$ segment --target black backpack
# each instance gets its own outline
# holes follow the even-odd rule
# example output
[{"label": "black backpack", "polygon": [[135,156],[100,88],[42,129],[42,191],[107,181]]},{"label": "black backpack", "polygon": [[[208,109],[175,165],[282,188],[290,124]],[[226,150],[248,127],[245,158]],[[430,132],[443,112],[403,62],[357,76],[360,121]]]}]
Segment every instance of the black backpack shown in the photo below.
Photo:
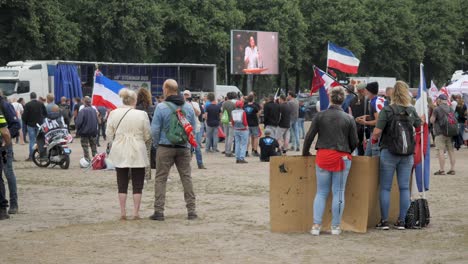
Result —
[{"label": "black backpack", "polygon": [[393,154],[406,156],[414,154],[415,145],[415,141],[413,125],[411,121],[410,116],[407,112],[406,109],[396,114],[396,108],[392,105],[388,106],[392,110],[393,116],[390,125],[386,130],[386,135],[388,138],[387,142],[388,146],[388,151]]},{"label": "black backpack", "polygon": [[422,198],[412,201],[408,210],[407,213],[405,220],[405,228],[410,229],[418,229],[429,226],[430,220],[430,213],[428,203],[426,199]]}]

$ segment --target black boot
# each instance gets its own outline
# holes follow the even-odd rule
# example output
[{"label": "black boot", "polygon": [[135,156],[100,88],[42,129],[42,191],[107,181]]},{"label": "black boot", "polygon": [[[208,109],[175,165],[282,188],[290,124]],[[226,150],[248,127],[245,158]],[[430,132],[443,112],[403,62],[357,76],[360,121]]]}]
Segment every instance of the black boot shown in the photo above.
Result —
[{"label": "black boot", "polygon": [[9,219],[10,218],[7,212],[6,208],[0,208],[0,220],[2,220]]},{"label": "black boot", "polygon": [[17,214],[18,210],[18,205],[14,204],[11,203],[8,211],[8,214]]}]

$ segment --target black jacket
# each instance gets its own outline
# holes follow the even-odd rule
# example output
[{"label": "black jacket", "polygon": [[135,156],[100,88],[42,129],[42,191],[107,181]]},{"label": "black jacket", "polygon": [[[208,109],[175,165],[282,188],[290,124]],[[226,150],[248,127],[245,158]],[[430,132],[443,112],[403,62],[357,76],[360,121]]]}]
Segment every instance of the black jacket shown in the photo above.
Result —
[{"label": "black jacket", "polygon": [[279,123],[280,119],[280,105],[274,102],[269,102],[265,103],[264,108],[263,106],[264,116],[264,125],[266,126],[270,126],[277,127]]},{"label": "black jacket", "polygon": [[93,107],[89,106],[85,106],[83,109],[78,112],[78,115],[75,121],[77,131],[78,136],[91,137],[97,136],[98,132],[98,119],[96,110]]},{"label": "black jacket", "polygon": [[22,115],[22,119],[27,125],[32,127],[36,127],[36,124],[42,125],[44,119],[47,115],[47,113],[46,108],[44,104],[36,100],[31,100],[31,101],[27,103],[24,107],[24,111]]},{"label": "black jacket", "polygon": [[280,118],[278,126],[281,128],[290,128],[291,117],[292,111],[292,107],[287,103],[283,103],[279,105],[280,107]]},{"label": "black jacket", "polygon": [[340,106],[332,105],[325,111],[317,113],[312,122],[312,124],[304,140],[303,155],[308,155],[313,141],[317,133],[319,134],[315,149],[330,149],[350,153],[358,146],[358,139],[355,122],[353,118],[344,112]]}]

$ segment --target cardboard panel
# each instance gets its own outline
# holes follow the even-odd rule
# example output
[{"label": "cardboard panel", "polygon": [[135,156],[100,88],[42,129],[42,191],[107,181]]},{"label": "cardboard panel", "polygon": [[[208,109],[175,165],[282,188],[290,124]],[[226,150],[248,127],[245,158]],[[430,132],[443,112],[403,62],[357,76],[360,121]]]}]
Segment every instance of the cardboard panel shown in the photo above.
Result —
[{"label": "cardboard panel", "polygon": [[[271,228],[273,232],[308,232],[311,228],[313,220],[313,202],[316,192],[315,157],[289,156],[272,157],[270,163],[270,210]],[[377,157],[353,157],[352,166],[348,177],[345,194],[345,206],[341,225],[343,229],[356,232],[366,232],[368,227],[373,227],[380,220],[378,176],[379,161]],[[395,220],[398,215],[398,188],[395,180],[392,189],[390,216],[391,221]],[[331,222],[331,203],[332,195],[330,191],[323,219],[322,230],[329,230]]]}]

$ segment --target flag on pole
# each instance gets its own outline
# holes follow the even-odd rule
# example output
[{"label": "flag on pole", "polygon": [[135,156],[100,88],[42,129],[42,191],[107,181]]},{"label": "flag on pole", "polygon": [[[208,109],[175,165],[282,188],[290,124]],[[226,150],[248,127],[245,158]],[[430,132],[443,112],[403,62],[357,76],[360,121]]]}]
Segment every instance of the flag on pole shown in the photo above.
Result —
[{"label": "flag on pole", "polygon": [[429,90],[429,96],[435,104],[435,102],[439,94],[439,91],[434,82],[431,79],[431,86]]},{"label": "flag on pole", "polygon": [[97,106],[104,106],[110,109],[114,109],[122,105],[122,101],[118,94],[121,89],[126,87],[125,86],[104,76],[98,69],[95,73],[95,78],[93,90],[92,101],[92,105]]},{"label": "flag on pole", "polygon": [[358,73],[358,69],[360,62],[350,50],[340,47],[331,42],[328,42],[327,65],[327,67],[333,68],[341,71],[345,73],[356,74]]},{"label": "flag on pole", "polygon": [[428,126],[429,117],[428,116],[428,106],[427,101],[428,91],[425,80],[424,73],[424,65],[420,63],[420,83],[415,107],[419,116],[424,115],[424,124],[420,132],[416,134],[416,142],[414,160],[414,166],[416,178],[416,181],[419,192],[423,192],[423,186],[425,191],[429,190],[430,166],[430,136]]},{"label": "flag on pole", "polygon": [[327,109],[329,105],[328,90],[334,87],[339,86],[341,85],[337,82],[327,74],[321,70],[317,67],[314,67],[314,76],[312,82],[311,94],[317,92],[318,89],[319,93],[320,109],[322,111]]}]

